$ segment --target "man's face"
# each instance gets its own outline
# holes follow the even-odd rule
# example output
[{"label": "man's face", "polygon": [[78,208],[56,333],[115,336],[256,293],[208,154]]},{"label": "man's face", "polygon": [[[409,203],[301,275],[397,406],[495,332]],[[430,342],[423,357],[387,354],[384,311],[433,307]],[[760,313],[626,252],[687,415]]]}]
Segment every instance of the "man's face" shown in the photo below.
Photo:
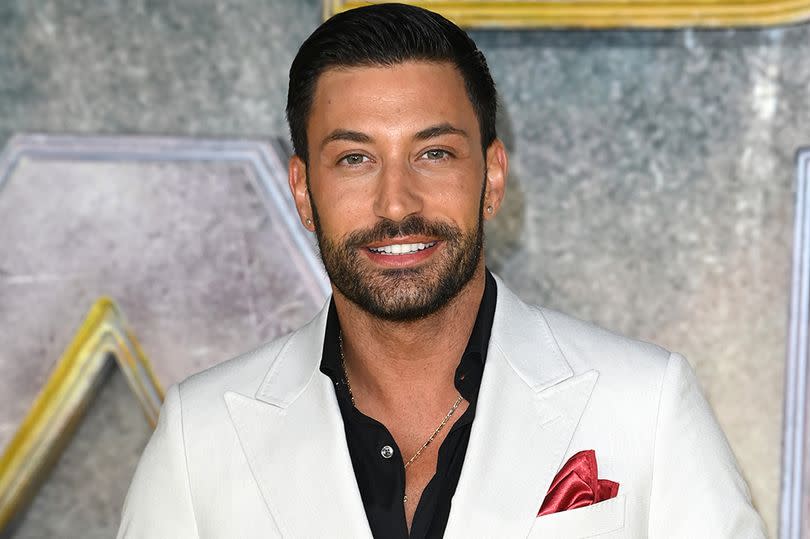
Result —
[{"label": "man's face", "polygon": [[410,62],[390,67],[363,67],[327,70],[318,80],[308,125],[309,162],[304,173],[308,178],[305,194],[291,173],[291,183],[301,215],[311,215],[325,267],[334,286],[347,298],[371,314],[387,320],[414,320],[435,312],[461,291],[482,264],[483,223],[487,165],[482,151],[478,121],[468,97],[462,77],[451,64]]}]

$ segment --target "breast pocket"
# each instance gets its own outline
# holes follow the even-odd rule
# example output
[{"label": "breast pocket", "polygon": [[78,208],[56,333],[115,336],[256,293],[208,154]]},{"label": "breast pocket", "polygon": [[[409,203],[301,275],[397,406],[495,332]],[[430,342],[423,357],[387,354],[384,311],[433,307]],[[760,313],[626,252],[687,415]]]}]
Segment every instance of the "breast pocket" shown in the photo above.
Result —
[{"label": "breast pocket", "polygon": [[538,517],[529,534],[528,538],[571,539],[576,539],[593,537],[621,530],[625,524],[625,496],[621,495],[590,506],[555,513]]}]

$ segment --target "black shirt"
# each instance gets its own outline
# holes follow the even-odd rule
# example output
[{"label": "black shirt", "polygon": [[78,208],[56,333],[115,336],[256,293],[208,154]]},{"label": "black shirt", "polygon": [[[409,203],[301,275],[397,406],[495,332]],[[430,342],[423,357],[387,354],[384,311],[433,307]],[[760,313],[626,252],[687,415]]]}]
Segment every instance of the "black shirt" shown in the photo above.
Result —
[{"label": "black shirt", "polygon": [[[326,327],[323,353],[320,370],[333,381],[344,424],[348,447],[360,493],[372,533],[377,538],[408,538],[408,531],[403,502],[405,491],[405,477],[404,462],[392,435],[384,425],[360,412],[352,405],[343,374],[338,341],[340,324],[333,301],[329,309]],[[451,500],[456,490],[468,444],[494,316],[497,292],[495,280],[487,269],[483,296],[470,338],[455,373],[455,387],[469,403],[467,410],[454,424],[439,449],[436,473],[422,492],[412,523],[410,538],[442,537],[450,512]],[[393,454],[386,458],[382,449],[385,445],[393,449]]]}]

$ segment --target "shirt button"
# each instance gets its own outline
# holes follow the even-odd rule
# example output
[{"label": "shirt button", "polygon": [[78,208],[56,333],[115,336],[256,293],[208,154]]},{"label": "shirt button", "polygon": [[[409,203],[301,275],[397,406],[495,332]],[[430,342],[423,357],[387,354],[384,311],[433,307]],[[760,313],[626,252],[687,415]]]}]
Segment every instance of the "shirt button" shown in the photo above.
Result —
[{"label": "shirt button", "polygon": [[394,452],[392,447],[388,445],[386,445],[382,447],[380,452],[383,458],[388,459],[389,459],[393,456]]}]

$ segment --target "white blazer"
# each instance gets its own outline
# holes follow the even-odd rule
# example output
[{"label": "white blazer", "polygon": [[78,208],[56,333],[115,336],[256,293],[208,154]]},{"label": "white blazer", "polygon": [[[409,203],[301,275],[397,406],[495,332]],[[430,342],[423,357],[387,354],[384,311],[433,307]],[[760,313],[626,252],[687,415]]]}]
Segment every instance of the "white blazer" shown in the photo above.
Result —
[{"label": "white blazer", "polygon": [[[764,530],[730,448],[685,359],[649,344],[630,340],[561,314],[522,303],[499,279],[496,310],[470,441],[444,536],[450,538],[583,538],[764,538]],[[293,333],[194,376],[168,390],[157,427],[142,456],[124,505],[119,538],[366,538],[371,536],[346,444],[341,415],[330,379],[319,371],[327,312],[326,306],[312,322]],[[595,449],[600,477],[621,483],[617,497],[592,506],[536,517],[554,475],[572,455],[583,449]]]}]

